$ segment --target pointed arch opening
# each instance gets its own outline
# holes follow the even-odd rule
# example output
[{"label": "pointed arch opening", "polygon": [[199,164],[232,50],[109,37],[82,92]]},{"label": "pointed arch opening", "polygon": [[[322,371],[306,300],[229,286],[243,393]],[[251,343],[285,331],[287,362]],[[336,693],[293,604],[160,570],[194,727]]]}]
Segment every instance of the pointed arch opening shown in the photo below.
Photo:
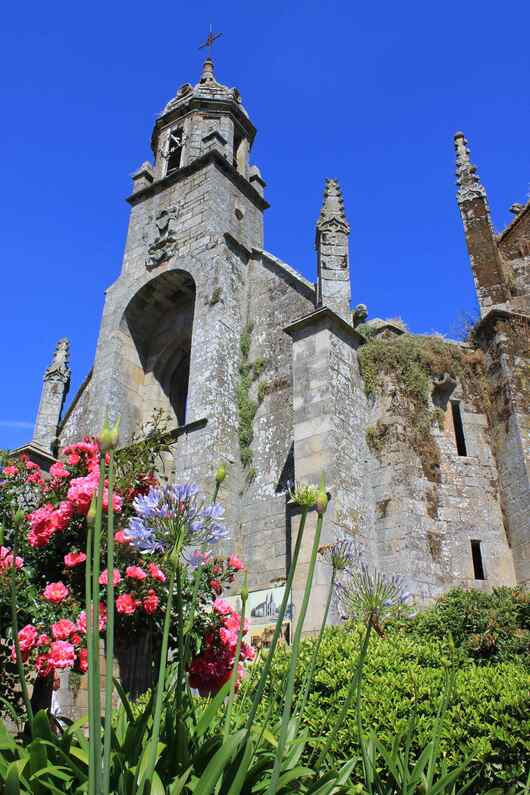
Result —
[{"label": "pointed arch opening", "polygon": [[130,301],[124,313],[121,327],[128,339],[130,351],[126,355],[129,387],[138,418],[142,422],[146,422],[156,410],[162,409],[175,419],[175,424],[182,425],[186,424],[187,414],[193,324],[196,291],[194,280],[186,271],[172,270],[159,275],[143,286]]}]

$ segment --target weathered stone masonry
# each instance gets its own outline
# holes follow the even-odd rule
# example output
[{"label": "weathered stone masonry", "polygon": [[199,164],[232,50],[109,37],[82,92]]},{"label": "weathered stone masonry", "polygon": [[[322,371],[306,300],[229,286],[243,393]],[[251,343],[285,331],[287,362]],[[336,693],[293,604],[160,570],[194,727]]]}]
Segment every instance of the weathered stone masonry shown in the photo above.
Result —
[{"label": "weathered stone masonry", "polygon": [[[379,391],[368,394],[358,352],[378,339],[390,354],[405,330],[393,322],[367,318],[361,303],[351,315],[349,228],[338,181],[328,179],[316,228],[317,280],[315,285],[263,248],[264,183],[259,169],[248,161],[256,132],[236,90],[217,83],[209,58],[197,85],[184,84],[156,120],[152,138],[153,163],[143,163],[133,175],[130,220],[121,274],[107,291],[93,369],[66,413],[61,413],[69,379],[66,343],[61,343],[46,376],[33,442],[27,449],[49,462],[63,444],[99,428],[106,414],[121,415],[124,444],[160,408],[168,412],[179,431],[173,449],[172,478],[197,480],[208,490],[218,462],[229,464],[224,496],[233,531],[232,548],[247,560],[253,589],[268,588],[284,579],[296,524],[292,522],[286,485],[295,478],[316,482],[324,471],[331,498],[322,541],[353,536],[368,562],[391,574],[401,573],[419,599],[430,599],[455,584],[484,588],[530,581],[530,545],[528,323],[530,308],[530,204],[513,206],[515,219],[501,235],[494,234],[486,196],[461,132],[455,136],[459,204],[482,316],[474,335],[475,347],[445,342],[460,355],[477,357],[481,397],[466,382],[468,370],[431,370],[425,375],[422,418],[402,411],[411,393],[388,372]],[[330,574],[322,564],[317,572],[307,629],[318,626]],[[314,521],[310,520],[293,597],[295,612],[306,573]],[[411,442],[411,429],[420,420],[427,423],[425,437]],[[242,426],[242,377],[245,406],[250,407],[251,429]],[[242,456],[242,438],[249,450]]]}]

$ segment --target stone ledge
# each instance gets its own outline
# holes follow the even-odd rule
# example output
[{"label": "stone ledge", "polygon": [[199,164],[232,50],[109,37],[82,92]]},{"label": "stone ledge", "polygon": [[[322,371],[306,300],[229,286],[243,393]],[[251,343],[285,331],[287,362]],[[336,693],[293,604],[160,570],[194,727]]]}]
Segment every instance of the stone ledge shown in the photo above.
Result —
[{"label": "stone ledge", "polygon": [[356,349],[361,345],[365,343],[365,338],[341,317],[329,308],[324,306],[286,326],[283,330],[294,340],[319,330],[327,329],[332,331],[346,342]]}]

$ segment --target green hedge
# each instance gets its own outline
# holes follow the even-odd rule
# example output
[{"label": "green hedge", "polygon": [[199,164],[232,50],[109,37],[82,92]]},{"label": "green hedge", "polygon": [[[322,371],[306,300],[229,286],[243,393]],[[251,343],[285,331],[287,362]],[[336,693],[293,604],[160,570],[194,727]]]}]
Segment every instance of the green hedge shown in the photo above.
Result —
[{"label": "green hedge", "polygon": [[[442,757],[452,766],[468,756],[472,759],[472,771],[479,776],[471,791],[482,793],[494,785],[505,788],[527,777],[530,754],[530,701],[528,696],[530,681],[528,671],[520,661],[506,662],[488,666],[478,665],[462,654],[454,698],[447,714],[441,740]],[[416,722],[413,752],[417,753],[431,738],[431,728],[439,705],[448,657],[447,645],[440,639],[419,637],[401,629],[395,626],[384,639],[374,636],[370,643],[362,696],[362,716],[365,732],[373,731],[380,740],[390,745],[396,733],[405,729],[410,718],[415,715]],[[313,737],[323,738],[327,736],[353,675],[362,629],[355,626],[328,628],[323,639],[313,687],[303,718]],[[332,742],[332,752],[339,760],[359,755],[360,750],[352,711],[344,726]],[[282,680],[289,651],[285,650],[275,661],[269,695],[276,700],[278,714],[281,706]],[[303,675],[308,666],[314,640],[304,640],[297,688],[301,687]]]}]

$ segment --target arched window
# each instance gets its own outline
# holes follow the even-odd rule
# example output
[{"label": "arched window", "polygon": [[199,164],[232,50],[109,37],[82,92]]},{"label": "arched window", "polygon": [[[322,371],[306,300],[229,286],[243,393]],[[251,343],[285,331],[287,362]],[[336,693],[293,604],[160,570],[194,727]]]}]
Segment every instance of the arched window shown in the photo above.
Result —
[{"label": "arched window", "polygon": [[195,285],[191,276],[182,270],[164,272],[143,286],[130,302],[124,314],[121,330],[128,332],[131,350],[130,355],[126,355],[125,370],[131,397],[143,422],[149,419],[155,410],[162,409],[173,415],[178,425],[184,425],[186,421],[195,294]]}]

